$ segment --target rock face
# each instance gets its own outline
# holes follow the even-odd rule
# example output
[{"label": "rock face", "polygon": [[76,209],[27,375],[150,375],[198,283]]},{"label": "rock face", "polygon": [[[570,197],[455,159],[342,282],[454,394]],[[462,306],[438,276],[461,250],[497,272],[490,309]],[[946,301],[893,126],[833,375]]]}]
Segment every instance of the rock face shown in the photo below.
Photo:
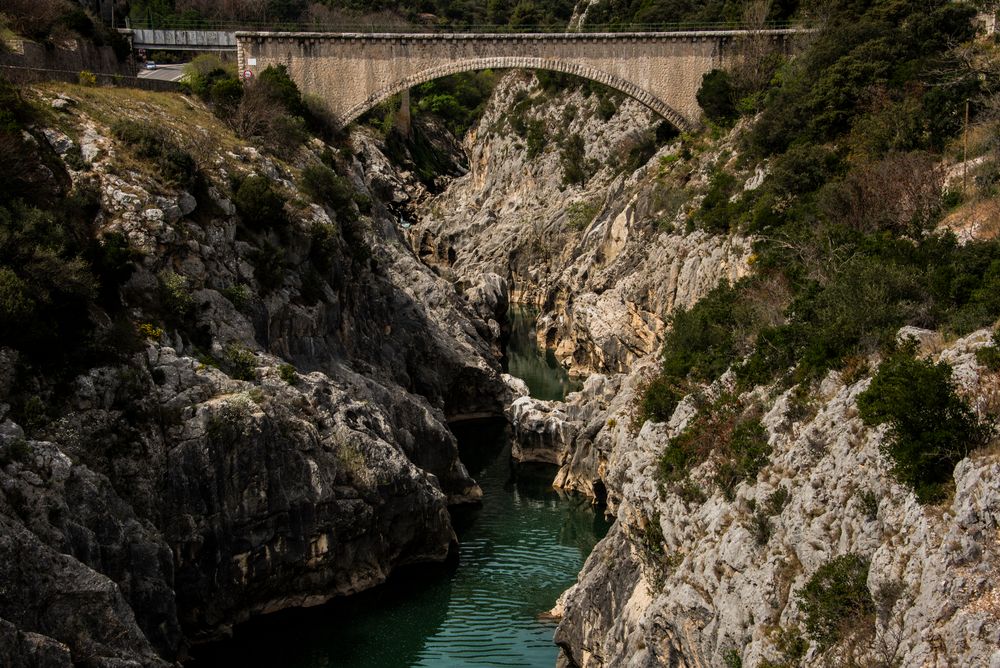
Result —
[{"label": "rock face", "polygon": [[[121,233],[141,256],[120,297],[145,339],[113,361],[85,369],[58,389],[41,378],[21,378],[17,352],[0,350],[0,662],[4,665],[166,665],[185,656],[190,643],[216,636],[247,617],[292,606],[312,605],[379,584],[399,565],[445,559],[455,538],[447,508],[482,496],[461,462],[447,421],[502,413],[512,394],[500,375],[499,313],[506,311],[507,286],[499,276],[482,281],[474,306],[418,261],[399,235],[393,192],[403,201],[423,188],[377,166],[388,164],[377,142],[360,132],[339,168],[372,206],[364,215],[355,204],[336,210],[311,203],[297,188],[297,169],[317,162],[325,146],[312,144],[284,162],[236,141],[207,111],[188,103],[198,122],[181,126],[169,109],[143,102],[141,113],[124,103],[116,114],[139,113],[197,156],[203,181],[196,193],[178,190],[151,173],[116,168],[128,148],[112,138],[89,101],[65,107],[62,130],[37,135],[59,152],[79,144],[93,164],[50,176],[57,191],[69,182],[99,193],[101,233]],[[263,173],[286,197],[287,230],[250,230],[235,214],[228,178]],[[45,420],[19,425],[9,404],[24,405],[27,393],[45,408]]]},{"label": "rock face", "polygon": [[[470,173],[453,181],[443,193],[420,204],[418,224],[409,231],[410,242],[419,256],[445,276],[460,283],[476,283],[485,273],[507,277],[513,301],[539,306],[543,312],[537,328],[540,346],[551,348],[575,375],[628,371],[637,361],[660,347],[666,314],[678,307],[689,307],[723,279],[734,280],[748,273],[749,241],[682,230],[683,209],[706,182],[711,163],[709,154],[680,161],[681,141],[663,140],[657,149],[655,129],[664,129],[648,110],[632,100],[621,100],[614,115],[607,121],[598,114],[598,97],[578,90],[552,101],[531,76],[514,72],[499,84],[478,127],[465,138],[470,158]],[[523,114],[530,122],[543,123],[551,139],[535,158],[515,131],[517,110],[531,100],[538,103]],[[563,182],[569,138],[578,135],[585,145],[585,155],[577,159],[591,174],[583,185]]]},{"label": "rock face", "polygon": [[[832,372],[817,390],[812,409],[804,415],[791,404],[791,389],[768,401],[763,421],[772,450],[770,461],[755,481],[740,484],[730,502],[711,484],[711,461],[695,469],[692,478],[708,497],[702,501],[660,491],[655,474],[659,454],[693,414],[691,402],[682,402],[669,424],[647,423],[636,436],[608,426],[593,440],[606,444],[607,469],[601,474],[618,521],[590,557],[577,583],[559,602],[564,616],[555,636],[571,666],[723,666],[733,655],[746,665],[785,660],[781,630],[794,629],[804,616],[795,594],[818,567],[838,555],[857,554],[871,560],[867,584],[877,603],[875,628],[837,656],[810,648],[801,665],[822,666],[847,658],[844,652],[882,666],[994,665],[1000,661],[1000,620],[995,581],[1000,555],[996,534],[1000,521],[1000,495],[995,484],[1000,465],[992,451],[976,453],[955,467],[955,497],[941,509],[919,505],[912,493],[895,482],[878,449],[886,430],[863,427],[855,402],[870,380],[847,381]],[[955,366],[954,378],[971,397],[989,397],[997,377],[977,365],[973,351],[988,342],[989,332],[983,330],[937,350],[935,356]],[[784,504],[768,513],[766,533],[753,531],[752,517],[779,488],[788,492]],[[609,420],[626,418],[622,411],[611,409]],[[650,537],[662,532],[662,545],[652,546]]]}]

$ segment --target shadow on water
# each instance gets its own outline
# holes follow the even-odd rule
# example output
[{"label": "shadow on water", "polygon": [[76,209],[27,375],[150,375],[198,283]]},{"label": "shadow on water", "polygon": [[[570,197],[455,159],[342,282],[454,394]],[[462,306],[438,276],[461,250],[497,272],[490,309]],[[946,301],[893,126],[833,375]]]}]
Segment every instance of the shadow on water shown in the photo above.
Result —
[{"label": "shadow on water", "polygon": [[[460,544],[457,557],[444,564],[428,564],[401,568],[383,586],[312,609],[292,610],[257,618],[237,627],[231,640],[196,648],[192,665],[201,668],[228,666],[280,666],[290,668],[350,668],[486,666],[554,666],[559,651],[552,641],[555,623],[543,617],[563,591],[574,582],[584,560],[609,527],[601,512],[585,498],[551,489],[555,468],[542,465],[511,465],[511,431],[505,420],[484,420],[451,425],[460,445],[462,461],[485,492],[482,505],[453,508],[452,518]],[[512,310],[512,336],[508,347],[510,372],[526,381],[535,397],[557,399],[577,388],[560,365],[537,349],[534,334],[535,312],[520,308]]]},{"label": "shadow on water", "polygon": [[562,400],[568,394],[581,388],[583,384],[570,378],[567,371],[556,359],[552,350],[539,350],[536,337],[536,325],[538,311],[526,306],[514,305],[509,312],[511,332],[507,347],[507,369],[510,374],[525,381],[532,397],[545,400]]},{"label": "shadow on water", "polygon": [[482,506],[454,508],[453,519],[460,542],[458,558],[447,564],[411,566],[398,571],[384,586],[316,608],[283,612],[261,617],[237,627],[233,639],[196,649],[194,666],[286,666],[290,668],[418,666],[554,666],[558,651],[552,640],[555,623],[539,616],[552,608],[558,595],[573,583],[584,560],[608,528],[602,512],[584,498],[551,489],[552,467],[511,466],[509,429],[503,420],[462,423],[453,427],[460,442],[463,461],[485,492]]}]

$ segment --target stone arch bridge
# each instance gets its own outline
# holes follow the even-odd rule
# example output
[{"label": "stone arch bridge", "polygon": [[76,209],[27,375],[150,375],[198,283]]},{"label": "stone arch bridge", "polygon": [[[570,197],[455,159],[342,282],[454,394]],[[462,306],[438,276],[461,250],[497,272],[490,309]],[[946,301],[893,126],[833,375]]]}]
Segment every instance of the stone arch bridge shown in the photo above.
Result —
[{"label": "stone arch bridge", "polygon": [[240,71],[256,74],[270,65],[284,64],[302,92],[322,97],[338,122],[344,126],[393,95],[430,80],[452,74],[482,69],[523,68],[552,70],[592,79],[634,98],[684,131],[699,126],[700,110],[695,97],[704,74],[725,64],[737,51],[741,39],[764,39],[773,41],[778,49],[788,50],[796,29],[759,31],[703,31],[635,33],[474,34],[429,34],[236,32],[236,44]]}]

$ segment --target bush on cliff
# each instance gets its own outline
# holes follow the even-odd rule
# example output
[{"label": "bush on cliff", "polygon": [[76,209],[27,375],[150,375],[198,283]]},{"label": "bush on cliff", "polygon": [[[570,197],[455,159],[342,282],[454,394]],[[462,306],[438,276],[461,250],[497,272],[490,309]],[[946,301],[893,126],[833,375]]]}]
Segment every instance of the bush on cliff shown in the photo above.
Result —
[{"label": "bush on cliff", "polygon": [[867,585],[869,561],[858,554],[845,554],[831,560],[817,569],[797,595],[800,607],[805,616],[805,626],[808,636],[822,648],[826,648],[874,624],[875,603]]},{"label": "bush on cliff", "polygon": [[992,434],[992,428],[978,419],[966,401],[957,394],[950,365],[944,362],[936,364],[915,357],[913,345],[905,345],[881,364],[869,388],[857,397],[858,408],[863,421],[871,426],[889,423],[889,431],[882,445],[883,452],[893,463],[892,473],[899,481],[912,489],[920,501],[926,503],[938,501],[943,497],[956,464],[976,448],[986,443]]},{"label": "bush on cliff", "polygon": [[288,220],[284,210],[285,199],[273,186],[270,180],[265,177],[257,175],[251,175],[241,180],[234,192],[233,202],[244,224],[253,231],[275,230],[280,231],[287,226]]},{"label": "bush on cliff", "polygon": [[121,118],[112,125],[112,132],[115,137],[130,147],[135,157],[152,162],[156,169],[156,176],[162,177],[169,184],[184,188],[191,188],[196,184],[198,177],[197,166],[192,156],[178,145],[165,131],[141,122]]},{"label": "bush on cliff", "polygon": [[737,116],[736,99],[736,93],[730,80],[730,75],[724,70],[715,69],[703,75],[701,85],[696,96],[697,102],[709,119],[718,124],[727,125],[733,122]]}]

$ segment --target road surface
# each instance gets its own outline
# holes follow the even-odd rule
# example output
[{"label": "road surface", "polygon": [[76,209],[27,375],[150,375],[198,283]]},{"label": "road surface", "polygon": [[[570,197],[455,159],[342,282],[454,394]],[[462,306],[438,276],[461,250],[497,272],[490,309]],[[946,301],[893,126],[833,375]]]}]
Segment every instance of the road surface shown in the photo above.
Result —
[{"label": "road surface", "polygon": [[144,65],[140,63],[138,75],[141,78],[145,78],[169,81],[179,81],[183,75],[183,69],[186,63],[176,64],[159,64],[155,70],[148,70],[144,69]]}]

